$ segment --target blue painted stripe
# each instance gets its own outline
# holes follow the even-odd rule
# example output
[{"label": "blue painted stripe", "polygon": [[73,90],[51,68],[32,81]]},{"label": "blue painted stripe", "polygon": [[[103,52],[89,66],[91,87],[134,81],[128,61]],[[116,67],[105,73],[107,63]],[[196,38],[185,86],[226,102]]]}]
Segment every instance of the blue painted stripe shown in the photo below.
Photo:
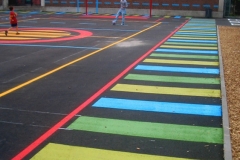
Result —
[{"label": "blue painted stripe", "polygon": [[93,107],[110,108],[119,109],[132,110],[145,111],[156,112],[160,112],[178,114],[191,114],[195,115],[214,116],[220,116],[222,115],[221,106],[217,105],[213,105],[195,104],[179,103],[163,102],[153,101],[133,100],[127,99],[107,98],[100,98],[97,102],[93,104]]},{"label": "blue painted stripe", "polygon": [[197,68],[181,67],[174,67],[160,66],[144,65],[139,65],[134,68],[137,70],[142,70],[155,71],[172,72],[177,72],[190,73],[207,74],[219,74],[219,69],[203,68]]},{"label": "blue painted stripe", "polygon": [[215,51],[209,50],[204,51],[206,50],[190,50],[176,49],[157,49],[154,51],[159,52],[167,52],[182,53],[189,53],[204,54],[218,54],[218,52],[216,49]]},{"label": "blue painted stripe", "polygon": [[211,36],[216,36],[216,34],[210,33],[212,34],[204,33],[194,33],[188,32],[190,33],[184,32],[185,33],[181,32],[177,32],[174,34],[179,35],[190,35],[199,36],[197,35],[202,36],[208,36],[213,37]]},{"label": "blue painted stripe", "polygon": [[88,47],[84,47],[74,46],[61,46],[47,45],[35,45],[21,44],[0,44],[0,46],[18,46],[22,47],[20,46],[35,47],[42,47],[57,48],[71,48],[75,49],[73,48],[82,49],[88,49],[97,50],[101,48]]},{"label": "blue painted stripe", "polygon": [[200,43],[214,43],[214,44],[218,42],[215,40],[188,40],[174,39],[170,39],[172,38],[168,39],[167,41],[172,42],[187,42]]}]

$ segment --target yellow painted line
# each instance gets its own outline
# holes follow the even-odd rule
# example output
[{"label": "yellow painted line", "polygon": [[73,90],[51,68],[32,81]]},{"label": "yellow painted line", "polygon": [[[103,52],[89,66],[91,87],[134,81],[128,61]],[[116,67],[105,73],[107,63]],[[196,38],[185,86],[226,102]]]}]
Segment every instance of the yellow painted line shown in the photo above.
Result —
[{"label": "yellow painted line", "polygon": [[[36,20],[40,18],[34,18],[32,19],[20,20],[17,21],[19,22],[23,22],[25,21]],[[7,21],[9,22],[4,22],[0,23],[1,24],[9,24],[11,22]]]},{"label": "yellow painted line", "polygon": [[182,160],[186,159],[172,157],[160,156],[154,155],[142,154],[127,152],[116,151],[99,149],[82,147],[78,146],[73,146],[65,145],[61,144],[49,143],[41,150],[35,155],[30,159],[33,160]]},{"label": "yellow painted line", "polygon": [[216,97],[220,98],[220,90],[213,89],[209,89],[191,88],[187,88],[171,87],[153,86],[138,85],[122,84],[117,84],[110,90],[114,91],[133,92],[140,93],[159,94],[176,95],[187,96],[191,96],[210,97]]},{"label": "yellow painted line", "polygon": [[181,39],[191,39],[204,40],[217,40],[217,38],[205,38],[195,37],[197,38],[193,37],[181,37],[173,36],[170,38]]},{"label": "yellow painted line", "polygon": [[196,46],[184,46],[170,45],[161,45],[160,48],[169,48],[176,49],[174,48],[183,49],[201,49],[212,50],[216,50],[219,48],[215,47],[210,47]]},{"label": "yellow painted line", "polygon": [[146,59],[142,62],[153,63],[158,63],[173,64],[182,64],[197,65],[206,65],[213,66],[217,66],[220,64],[217,62],[201,61],[193,61],[179,60],[175,60],[159,59]]},{"label": "yellow painted line", "polygon": [[[8,36],[3,35],[6,37],[14,37],[18,38],[23,37],[30,37],[45,38],[53,38],[66,37],[64,36],[60,36],[62,35],[56,36],[58,35],[52,36],[54,35],[48,35],[34,34],[36,35],[32,34],[26,35],[24,33],[20,32],[20,35],[13,34],[9,34]],[[1,36],[1,33],[0,35]],[[3,37],[0,37],[1,38]]]},{"label": "yellow painted line", "polygon": [[153,28],[161,24],[161,22],[154,24],[154,25],[143,30],[129,36],[120,40],[98,50],[92,52],[84,56],[74,60],[68,63],[54,69],[46,73],[41,75],[26,82],[19,85],[8,90],[1,93],[0,92],[0,97],[2,97],[12,92],[17,90],[34,82],[45,77],[58,71],[79,61],[80,61],[95,54],[100,52],[101,51],[106,50],[106,49],[111,47],[119,43],[129,39],[144,32]]},{"label": "yellow painted line", "polygon": [[23,32],[40,32],[45,33],[43,32],[50,33],[57,33],[55,34],[64,33],[70,33],[66,31],[54,30],[40,30],[42,29],[36,30],[31,30],[33,29],[29,30],[23,30]]},{"label": "yellow painted line", "polygon": [[5,37],[7,36],[3,37],[0,37],[0,40],[29,40],[40,39],[38,38],[31,38],[17,37],[18,36],[12,37],[7,37],[9,36]]},{"label": "yellow painted line", "polygon": [[[38,35],[36,34],[43,35],[51,35],[56,36],[54,35],[59,36],[67,36],[72,34],[68,32],[62,33],[57,33],[43,32],[37,32],[23,31],[18,31],[22,34],[26,34],[25,35],[29,34],[33,34]],[[9,33],[11,33],[10,31]]]}]

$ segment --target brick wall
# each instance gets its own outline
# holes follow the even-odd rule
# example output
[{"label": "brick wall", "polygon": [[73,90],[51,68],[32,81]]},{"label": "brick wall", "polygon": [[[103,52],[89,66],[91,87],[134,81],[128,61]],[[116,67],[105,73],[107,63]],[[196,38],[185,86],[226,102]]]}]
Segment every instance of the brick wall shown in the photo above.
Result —
[{"label": "brick wall", "polygon": [[[152,7],[153,9],[172,10],[187,10],[200,11],[204,11],[205,9],[210,7],[213,11],[217,11],[218,9],[218,0],[152,0]],[[77,5],[77,0],[45,0],[45,2],[46,6],[67,7],[76,7]],[[149,4],[149,0],[128,0],[128,8],[133,9],[148,9],[150,8]],[[101,8],[119,8],[119,0],[98,0],[98,7]],[[96,0],[88,0],[88,7],[91,7],[95,8],[96,6]],[[86,6],[85,1],[86,0],[79,0],[79,5],[80,7],[84,7]]]}]

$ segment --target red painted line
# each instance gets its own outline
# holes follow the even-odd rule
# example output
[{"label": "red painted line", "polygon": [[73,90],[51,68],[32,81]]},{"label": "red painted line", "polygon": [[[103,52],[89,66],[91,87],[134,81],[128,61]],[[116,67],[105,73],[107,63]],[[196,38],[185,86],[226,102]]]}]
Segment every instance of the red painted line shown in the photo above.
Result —
[{"label": "red painted line", "polygon": [[[112,16],[97,15],[83,15],[79,17],[84,18],[106,18],[113,19],[116,17],[112,15]],[[125,16],[126,19],[132,19],[145,20],[149,18],[150,17],[136,16]],[[120,19],[123,17],[119,16]]]},{"label": "red painted line", "polygon": [[190,20],[186,20],[185,22],[172,32],[166,37],[161,41],[155,45],[155,46],[142,56],[133,63],[128,67],[124,70],[117,76],[109,82],[94,94],[88,99],[60,121],[46,132],[31,144],[13,158],[11,159],[14,160],[20,160],[26,156],[37,147],[47,139],[60,128],[64,125],[70,120],[83,109],[87,106],[99,96],[109,88],[121,78],[135,66],[139,63],[152,52],[162,44],[168,39],[184,25]]},{"label": "red painted line", "polygon": [[161,18],[159,19],[158,19],[155,21],[153,22],[158,22],[164,19],[165,18]]}]

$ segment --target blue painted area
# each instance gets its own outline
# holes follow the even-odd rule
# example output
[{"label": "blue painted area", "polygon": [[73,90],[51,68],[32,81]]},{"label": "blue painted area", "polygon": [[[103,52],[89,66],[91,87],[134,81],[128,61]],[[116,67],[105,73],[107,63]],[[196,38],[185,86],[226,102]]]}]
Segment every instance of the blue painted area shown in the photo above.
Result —
[{"label": "blue painted area", "polygon": [[153,101],[133,100],[127,99],[107,98],[100,98],[97,102],[93,104],[93,107],[110,108],[119,109],[132,110],[145,111],[156,112],[160,112],[178,114],[191,114],[195,115],[212,116],[220,116],[222,115],[221,106],[217,105],[213,105],[195,104],[180,103],[162,102]]},{"label": "blue painted area", "polygon": [[177,49],[163,49],[162,48],[154,50],[157,52],[167,52],[182,53],[188,53],[203,54],[218,54],[218,51],[216,50],[191,50]]},{"label": "blue painted area", "polygon": [[218,5],[214,5],[214,8],[218,8]]},{"label": "blue painted area", "polygon": [[212,37],[213,36],[218,36],[215,34],[209,33],[211,34],[206,33],[202,33],[198,34],[200,33],[185,32],[177,32],[174,34],[179,35],[190,35],[199,36],[197,35],[202,36],[208,36]]},{"label": "blue painted area", "polygon": [[200,7],[200,5],[198,4],[194,4],[191,6],[196,7]]},{"label": "blue painted area", "polygon": [[171,39],[171,38],[166,41],[171,42],[184,42],[197,43],[212,43],[216,44],[218,42],[215,40],[187,40],[175,39]]},{"label": "blue painted area", "polygon": [[120,5],[120,2],[114,2],[115,5]]},{"label": "blue painted area", "polygon": [[203,7],[206,8],[210,8],[210,5],[208,4],[204,4]]},{"label": "blue painted area", "polygon": [[143,70],[152,71],[169,72],[176,72],[189,73],[206,74],[219,74],[219,69],[203,68],[197,68],[181,67],[174,67],[160,66],[144,65],[137,65],[139,66],[135,67],[135,70]]},{"label": "blue painted area", "polygon": [[67,1],[61,1],[61,4],[67,4]]},{"label": "blue painted area", "polygon": [[40,47],[55,48],[65,48],[80,49],[88,49],[97,50],[101,48],[90,47],[86,47],[72,46],[61,46],[47,45],[35,45],[21,44],[0,44],[0,46],[18,46],[23,47],[21,46],[32,47]]},{"label": "blue painted area", "polygon": [[175,19],[181,18],[181,16],[176,16],[173,18],[177,18]]},{"label": "blue painted area", "polygon": [[134,2],[131,4],[135,5],[139,5],[139,3],[138,2]]},{"label": "blue painted area", "polygon": [[[65,12],[57,12],[54,14],[65,14]],[[62,2],[61,1],[61,3],[62,3]]]},{"label": "blue painted area", "polygon": [[152,3],[152,6],[159,6],[159,3]]},{"label": "blue painted area", "polygon": [[109,5],[112,3],[110,2],[104,2],[104,4]]},{"label": "blue painted area", "polygon": [[142,5],[145,6],[149,6],[149,3],[144,3],[143,1]]}]

